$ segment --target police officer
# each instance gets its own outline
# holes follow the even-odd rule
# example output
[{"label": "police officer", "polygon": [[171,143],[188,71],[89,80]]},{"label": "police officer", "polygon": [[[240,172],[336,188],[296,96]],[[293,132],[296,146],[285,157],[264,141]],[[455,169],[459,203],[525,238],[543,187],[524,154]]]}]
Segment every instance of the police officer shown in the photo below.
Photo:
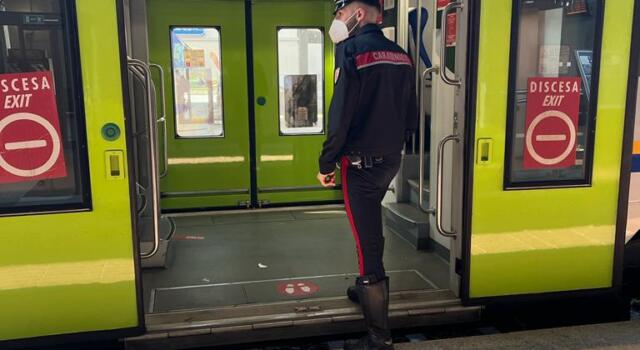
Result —
[{"label": "police officer", "polygon": [[318,179],[324,187],[335,186],[336,163],[340,164],[345,205],[356,243],[359,268],[359,275],[354,286],[347,291],[349,298],[361,306],[368,332],[364,338],[346,343],[345,349],[393,349],[388,322],[389,284],[382,261],[384,242],[381,213],[381,202],[400,166],[402,149],[405,142],[417,129],[417,121],[415,78],[413,64],[407,53],[390,40],[386,39],[376,23],[381,10],[378,0],[335,0],[335,18],[329,31],[330,38],[336,43],[336,62],[334,95],[330,106],[329,131],[320,158]]}]

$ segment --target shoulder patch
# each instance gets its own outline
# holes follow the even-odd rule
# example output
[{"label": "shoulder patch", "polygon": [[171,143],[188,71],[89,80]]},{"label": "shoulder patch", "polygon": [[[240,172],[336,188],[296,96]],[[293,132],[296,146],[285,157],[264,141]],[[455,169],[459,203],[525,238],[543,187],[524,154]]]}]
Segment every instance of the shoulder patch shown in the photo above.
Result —
[{"label": "shoulder patch", "polygon": [[412,66],[413,64],[411,58],[407,54],[403,52],[387,51],[372,51],[360,54],[356,56],[356,63],[357,69],[361,69],[375,65],[382,64],[401,65],[405,65]]}]

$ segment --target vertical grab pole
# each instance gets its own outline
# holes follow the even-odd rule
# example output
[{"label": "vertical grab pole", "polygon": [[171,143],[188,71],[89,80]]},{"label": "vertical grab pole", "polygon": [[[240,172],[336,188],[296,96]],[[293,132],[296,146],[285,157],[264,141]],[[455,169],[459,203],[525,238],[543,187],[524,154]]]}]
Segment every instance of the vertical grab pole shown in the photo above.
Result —
[{"label": "vertical grab pole", "polygon": [[453,227],[450,232],[444,228],[443,221],[443,202],[444,172],[444,152],[446,144],[451,141],[460,142],[460,137],[455,134],[446,137],[441,140],[438,146],[437,157],[437,182],[436,205],[435,209],[431,214],[436,216],[436,226],[437,230],[442,236],[455,239],[457,235],[455,230]]},{"label": "vertical grab pole", "polygon": [[[424,207],[424,184],[425,162],[425,146],[426,128],[424,94],[421,94],[419,102],[420,123],[419,126],[419,208],[426,213],[433,213],[435,209]],[[439,70],[439,66],[434,66],[423,71],[421,84],[425,84],[427,76],[433,73],[437,74]]]},{"label": "vertical grab pole", "polygon": [[[421,35],[421,18],[422,0],[416,0],[416,21],[414,29],[415,31],[415,59],[414,57],[415,74],[416,92],[418,101],[420,101],[423,94],[423,90],[421,82],[420,65],[420,51],[422,40]],[[412,140],[413,154],[417,153],[416,152],[416,148],[415,135],[414,133]],[[419,117],[422,118],[421,114]]]},{"label": "vertical grab pole", "polygon": [[160,175],[160,178],[163,178],[167,176],[169,170],[168,157],[168,136],[167,131],[166,108],[165,83],[165,72],[162,66],[158,64],[151,63],[149,66],[151,68],[155,68],[159,71],[160,77],[160,87],[161,109],[161,117],[157,120],[157,124],[162,125],[163,135],[163,169]]},{"label": "vertical grab pole", "polygon": [[151,169],[150,184],[151,182],[152,200],[153,224],[154,238],[153,247],[150,252],[145,253],[141,253],[141,258],[147,259],[155,255],[159,248],[159,227],[160,213],[159,202],[160,196],[158,166],[156,125],[157,121],[156,114],[155,97],[151,72],[149,66],[140,60],[128,57],[128,63],[129,69],[134,72],[138,72],[144,78],[146,97],[146,101],[148,112],[150,157]]}]

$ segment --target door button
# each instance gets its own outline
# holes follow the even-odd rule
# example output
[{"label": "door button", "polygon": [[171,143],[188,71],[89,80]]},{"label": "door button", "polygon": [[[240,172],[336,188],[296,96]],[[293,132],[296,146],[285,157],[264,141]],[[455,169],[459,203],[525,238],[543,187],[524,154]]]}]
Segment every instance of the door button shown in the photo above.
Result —
[{"label": "door button", "polygon": [[103,126],[103,127],[101,131],[102,136],[105,140],[110,141],[114,141],[118,140],[121,134],[121,130],[120,130],[119,126],[114,123],[108,123]]},{"label": "door button", "polygon": [[106,151],[105,154],[106,171],[106,175],[107,179],[112,180],[120,180],[124,179],[124,151]]},{"label": "door button", "polygon": [[262,96],[261,96],[257,98],[257,104],[261,106],[264,106],[266,103],[266,98]]},{"label": "door button", "polygon": [[477,161],[476,161],[478,165],[486,165],[491,163],[491,159],[493,139],[478,139],[477,156]]}]

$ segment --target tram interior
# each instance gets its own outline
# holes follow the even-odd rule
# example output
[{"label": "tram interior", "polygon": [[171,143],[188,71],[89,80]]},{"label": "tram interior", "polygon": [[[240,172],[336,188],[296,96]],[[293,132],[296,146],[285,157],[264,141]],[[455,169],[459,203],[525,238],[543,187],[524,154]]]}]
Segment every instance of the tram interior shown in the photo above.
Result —
[{"label": "tram interior", "polygon": [[[253,305],[301,300],[344,299],[347,287],[354,283],[358,270],[355,244],[343,204],[333,204],[242,210],[163,211],[159,221],[160,239],[158,252],[151,258],[143,259],[142,266],[145,311],[150,314],[156,314],[244,305]],[[393,182],[383,205],[384,234],[386,238],[384,264],[390,278],[392,295],[410,291],[447,291],[449,296],[455,298],[449,287],[451,278],[449,240],[435,233],[429,215],[419,208],[419,134],[415,140],[407,145],[405,160],[397,179]],[[427,116],[423,197],[422,208],[430,207],[431,185],[429,179],[436,170],[429,167],[431,143],[452,129],[450,120],[431,118],[431,114],[444,116],[453,111],[453,88],[428,75],[422,90]],[[138,174],[139,231],[142,252],[153,250],[153,210],[150,202],[149,181],[152,174],[147,172],[149,149],[147,139],[137,139],[136,147]],[[129,56],[148,61],[146,27],[140,23],[147,20],[147,8],[144,1],[129,0],[127,5],[128,43]],[[149,128],[144,116],[148,111],[137,102],[144,100],[141,80],[131,75],[130,83],[136,126],[140,131]],[[435,27],[436,16],[431,16],[422,30],[422,42],[433,61],[438,60],[439,31]],[[414,12],[405,22],[393,25],[410,25],[412,17],[415,25],[415,3],[407,9]],[[410,37],[410,54],[415,55],[415,37]],[[437,12],[430,3],[421,15]],[[421,71],[425,71],[428,60],[421,56]],[[437,106],[431,106],[430,100],[439,100]],[[316,152],[307,155],[314,159],[318,156]],[[388,34],[392,28],[383,28]],[[450,185],[446,179],[445,188]]]},{"label": "tram interior", "polygon": [[[332,209],[321,208],[226,215],[207,215],[173,218],[177,228],[171,240],[165,268],[148,269],[143,272],[143,284],[148,312],[153,313],[233,305],[274,302],[313,298],[343,297],[347,287],[354,282],[357,271],[355,246],[344,210],[338,207]],[[386,229],[385,266],[391,279],[391,291],[448,289],[448,261],[431,250],[416,250],[393,232]]]}]

